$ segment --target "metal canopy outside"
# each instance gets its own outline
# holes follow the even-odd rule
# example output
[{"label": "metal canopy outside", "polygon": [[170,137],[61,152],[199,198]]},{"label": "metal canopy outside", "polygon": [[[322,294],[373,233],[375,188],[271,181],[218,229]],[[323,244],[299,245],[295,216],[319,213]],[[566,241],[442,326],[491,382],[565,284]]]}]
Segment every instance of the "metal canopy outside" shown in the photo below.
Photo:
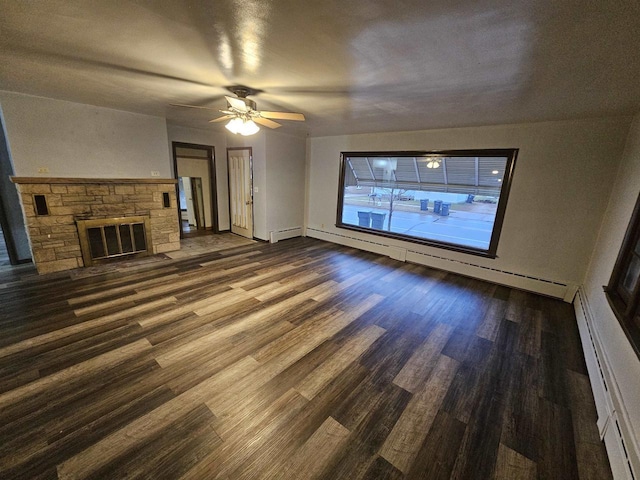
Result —
[{"label": "metal canopy outside", "polygon": [[[354,186],[362,186],[399,189],[471,194],[493,196],[499,196],[508,159],[507,157],[435,157],[431,156],[415,157],[390,157],[350,156],[345,158],[345,187]],[[428,163],[436,159],[439,164],[438,168],[427,168]]]}]

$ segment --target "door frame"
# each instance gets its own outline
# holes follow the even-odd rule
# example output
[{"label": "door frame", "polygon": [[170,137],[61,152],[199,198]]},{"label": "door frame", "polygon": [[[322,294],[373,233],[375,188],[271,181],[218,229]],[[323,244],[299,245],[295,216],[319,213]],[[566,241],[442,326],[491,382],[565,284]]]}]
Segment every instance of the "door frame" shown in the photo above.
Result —
[{"label": "door frame", "polygon": [[10,264],[16,265],[29,263],[33,262],[31,249],[18,248],[17,242],[21,241],[21,236],[27,243],[30,238],[21,206],[20,195],[17,184],[12,183],[10,178],[16,174],[11,159],[8,136],[5,126],[6,124],[0,104],[0,174],[2,178],[0,182],[0,224]]},{"label": "door frame", "polygon": [[247,150],[249,154],[250,179],[251,201],[251,208],[252,212],[251,217],[252,226],[251,227],[252,232],[252,236],[255,240],[254,230],[255,232],[254,209],[254,198],[253,175],[253,158],[252,147],[248,146],[241,147],[227,147],[227,178],[229,201],[229,207],[230,231],[231,231],[233,219],[231,209],[231,190],[229,158],[229,151]]},{"label": "door frame", "polygon": [[16,265],[24,263],[28,263],[32,261],[31,258],[22,260],[18,259],[17,251],[15,245],[10,225],[5,216],[3,200],[0,194],[0,226],[6,247],[8,257],[11,265]]},{"label": "door frame", "polygon": [[[212,229],[213,233],[219,233],[218,209],[216,177],[216,168],[215,147],[213,146],[174,141],[172,141],[172,154],[174,178],[178,181],[177,149],[181,147],[203,150],[207,150],[207,164],[209,172],[212,218]],[[184,233],[182,225],[178,182],[176,182],[176,194],[179,229],[180,233],[180,238],[184,239]],[[202,160],[206,159],[198,157]]]}]

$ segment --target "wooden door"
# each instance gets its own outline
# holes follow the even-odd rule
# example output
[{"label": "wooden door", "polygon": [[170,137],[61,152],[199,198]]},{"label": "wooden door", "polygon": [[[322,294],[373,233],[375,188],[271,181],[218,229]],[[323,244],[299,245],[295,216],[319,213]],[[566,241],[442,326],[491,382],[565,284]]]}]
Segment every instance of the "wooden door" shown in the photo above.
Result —
[{"label": "wooden door", "polygon": [[230,210],[231,222],[231,231],[236,234],[253,239],[253,207],[252,184],[251,151],[248,147],[240,149],[228,149]]}]

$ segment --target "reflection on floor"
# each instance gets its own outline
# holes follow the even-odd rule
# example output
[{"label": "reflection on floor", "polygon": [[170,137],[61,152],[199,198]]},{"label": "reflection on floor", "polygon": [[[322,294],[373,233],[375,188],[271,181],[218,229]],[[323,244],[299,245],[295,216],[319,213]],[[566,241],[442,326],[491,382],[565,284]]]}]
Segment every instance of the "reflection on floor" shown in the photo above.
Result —
[{"label": "reflection on floor", "polygon": [[249,239],[230,233],[222,233],[220,234],[212,234],[185,238],[181,240],[181,250],[172,252],[167,252],[166,255],[173,259],[185,258],[189,256],[198,255],[215,251],[256,243],[256,241]]}]

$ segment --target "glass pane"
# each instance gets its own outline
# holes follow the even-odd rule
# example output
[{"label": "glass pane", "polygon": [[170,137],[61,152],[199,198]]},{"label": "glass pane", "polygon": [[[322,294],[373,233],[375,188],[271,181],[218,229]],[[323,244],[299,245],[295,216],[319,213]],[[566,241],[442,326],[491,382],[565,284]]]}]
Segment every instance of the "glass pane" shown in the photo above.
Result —
[{"label": "glass pane", "polygon": [[144,230],[144,224],[133,224],[135,251],[146,251],[146,244]]},{"label": "glass pane", "polygon": [[122,248],[123,253],[129,253],[134,251],[131,235],[130,224],[124,224],[119,226],[120,236],[121,240]]},{"label": "glass pane", "polygon": [[632,256],[632,258],[624,276],[624,280],[622,285],[625,290],[630,294],[634,291],[640,276],[640,258],[636,256]]},{"label": "glass pane", "polygon": [[107,245],[107,250],[109,255],[116,255],[120,253],[120,248],[118,242],[115,224],[110,226],[104,226],[104,232]]},{"label": "glass pane", "polygon": [[434,155],[426,155],[414,157],[368,157],[355,155],[345,159],[342,223],[411,237],[488,251],[497,215],[503,178],[508,164],[508,157],[445,157]]},{"label": "glass pane", "polygon": [[87,235],[91,253],[91,258],[101,258],[106,256],[103,243],[102,236],[102,228],[96,227],[98,228],[87,228]]}]

